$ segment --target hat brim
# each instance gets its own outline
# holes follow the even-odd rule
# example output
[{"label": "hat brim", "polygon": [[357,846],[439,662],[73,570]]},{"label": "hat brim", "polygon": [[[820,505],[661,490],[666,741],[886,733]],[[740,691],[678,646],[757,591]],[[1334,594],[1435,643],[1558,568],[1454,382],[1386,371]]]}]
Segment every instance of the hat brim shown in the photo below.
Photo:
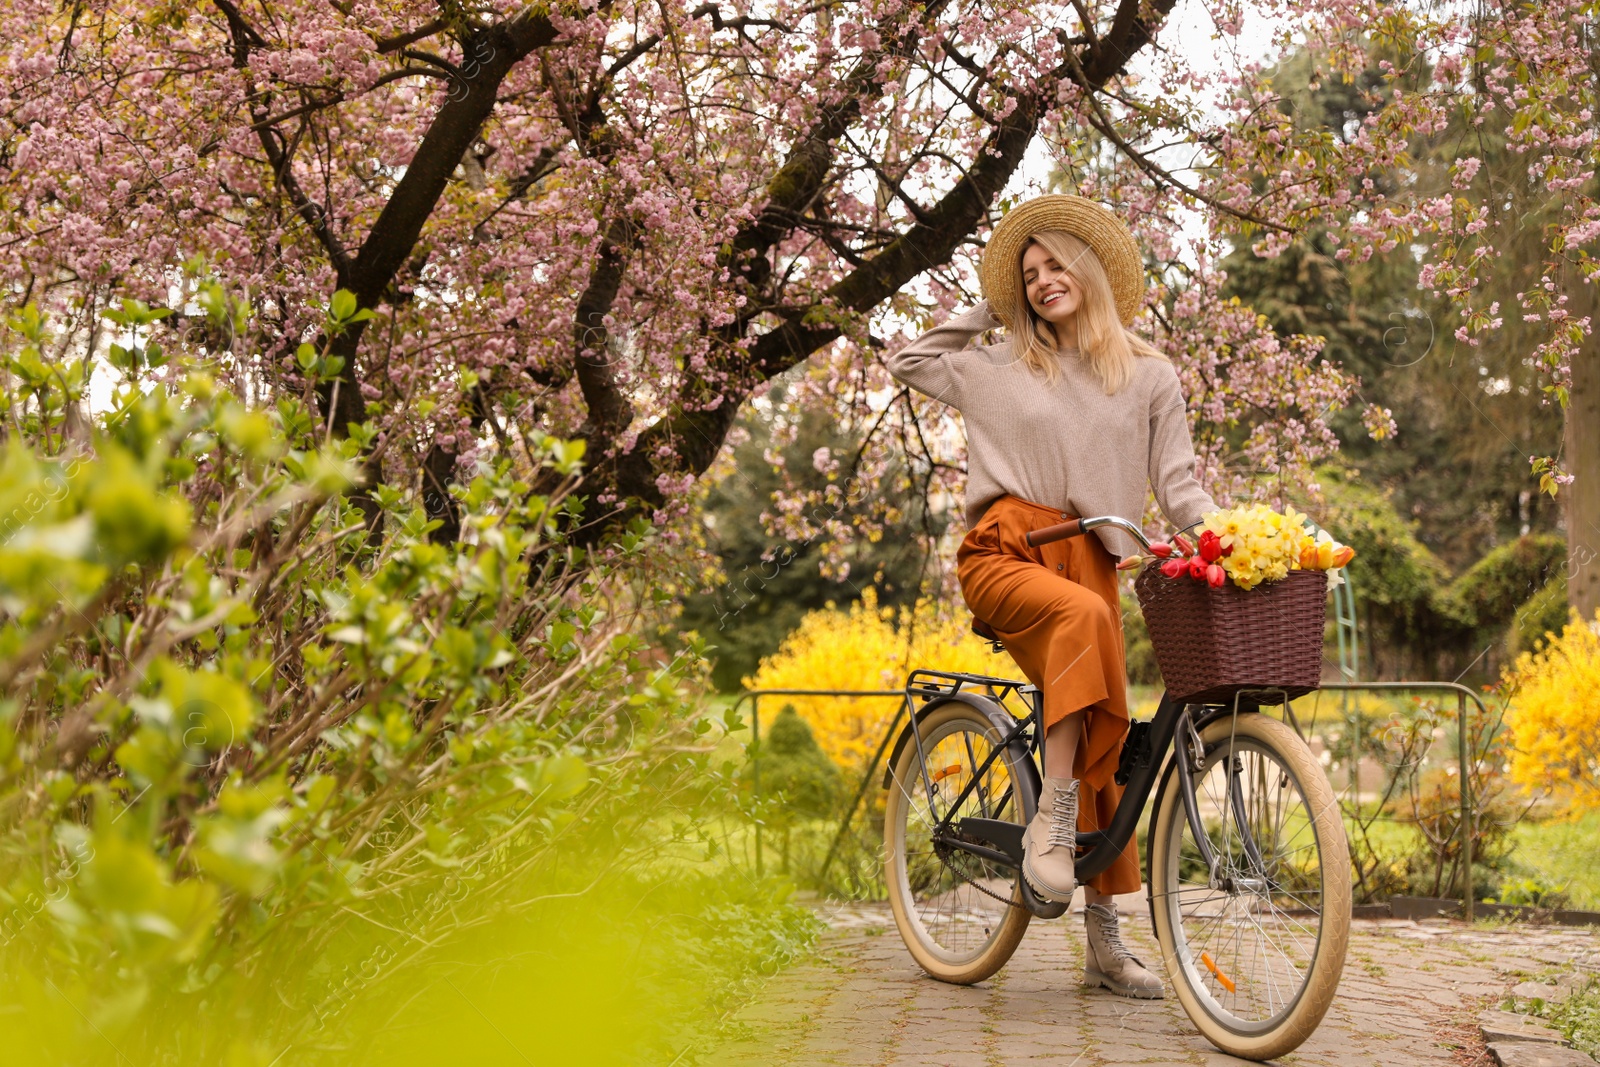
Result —
[{"label": "hat brim", "polygon": [[1125,327],[1133,322],[1147,289],[1144,267],[1137,243],[1124,222],[1110,208],[1090,199],[1068,194],[1046,194],[1034,198],[1008,211],[994,229],[982,255],[979,268],[980,284],[993,312],[1009,328],[1014,328],[1020,312],[1019,271],[1017,265],[1031,237],[1043,231],[1066,231],[1084,240],[1099,258],[1109,281],[1119,319]]}]

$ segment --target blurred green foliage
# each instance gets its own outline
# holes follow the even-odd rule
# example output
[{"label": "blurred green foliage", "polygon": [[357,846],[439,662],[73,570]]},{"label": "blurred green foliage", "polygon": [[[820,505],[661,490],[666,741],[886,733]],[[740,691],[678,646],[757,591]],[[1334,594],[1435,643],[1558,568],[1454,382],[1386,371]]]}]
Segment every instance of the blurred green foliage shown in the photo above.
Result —
[{"label": "blurred green foliage", "polygon": [[[783,886],[747,877],[701,824],[732,806],[735,769],[709,762],[718,734],[739,725],[704,716],[692,693],[705,674],[698,645],[662,658],[636,635],[669,607],[658,543],[641,524],[598,546],[572,546],[563,534],[581,514],[582,444],[529,433],[525,453],[480,461],[455,488],[463,536],[439,545],[414,486],[363,483],[390,446],[370,423],[331,439],[311,405],[315,385],[340,373],[336,358],[307,344],[294,357],[306,390],[251,408],[216,337],[241,337],[249,308],[202,277],[188,278],[187,298],[209,325],[165,348],[153,338],[167,312],[127,300],[104,314],[118,329],[106,372],[77,321],[58,330],[28,306],[9,318],[0,346],[6,377],[6,441],[0,464],[0,992],[16,1062],[267,1063],[438,1062],[472,1049],[474,1062],[664,1062],[689,1050],[687,1027],[712,1028],[728,990],[804,945],[811,920],[785,903]],[[360,314],[344,293],[329,304],[330,337]],[[87,410],[92,374],[115,374],[108,405]]]},{"label": "blurred green foliage", "polygon": [[1512,654],[1535,650],[1552,634],[1560,634],[1569,621],[1568,570],[1564,567],[1553,575],[1526,601],[1518,607],[1513,625],[1508,637],[1508,652]]},{"label": "blurred green foliage", "polygon": [[1596,842],[1600,840],[1600,809],[1579,814],[1537,821],[1524,821],[1513,830],[1512,870],[1564,898],[1567,906],[1579,910],[1600,911],[1600,867],[1594,863]]},{"label": "blurred green foliage", "polygon": [[841,778],[839,769],[818,744],[809,726],[797,713],[794,706],[785,704],[771,725],[767,738],[752,755],[752,768],[759,762],[760,788],[763,795],[778,801],[784,811],[799,816],[826,817],[833,813],[840,800]]}]

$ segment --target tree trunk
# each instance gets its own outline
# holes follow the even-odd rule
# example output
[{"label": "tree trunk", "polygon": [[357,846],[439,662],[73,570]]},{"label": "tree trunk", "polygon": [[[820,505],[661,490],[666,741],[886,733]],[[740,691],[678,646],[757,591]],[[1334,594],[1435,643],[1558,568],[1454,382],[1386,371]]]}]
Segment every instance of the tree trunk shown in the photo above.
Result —
[{"label": "tree trunk", "polygon": [[459,509],[449,491],[449,486],[455,479],[455,468],[458,458],[455,449],[447,449],[435,442],[430,446],[422,465],[423,491],[422,497],[426,514],[430,520],[438,520],[443,524],[430,534],[430,542],[451,545],[460,538],[460,522]]}]

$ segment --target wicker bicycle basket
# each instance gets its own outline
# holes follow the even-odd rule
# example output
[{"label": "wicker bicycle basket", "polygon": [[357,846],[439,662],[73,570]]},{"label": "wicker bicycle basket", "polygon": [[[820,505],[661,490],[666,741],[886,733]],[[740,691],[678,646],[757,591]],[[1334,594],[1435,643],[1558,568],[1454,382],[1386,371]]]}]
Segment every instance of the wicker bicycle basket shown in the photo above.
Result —
[{"label": "wicker bicycle basket", "polygon": [[[1285,578],[1244,590],[1229,582],[1218,589],[1185,575],[1170,579],[1160,572],[1160,559],[1141,568],[1134,584],[1166,691],[1177,701],[1189,703],[1228,703],[1243,689],[1281,689],[1291,699],[1318,689],[1320,682],[1326,603],[1327,574],[1320,570],[1292,570]],[[1252,696],[1261,703],[1279,703],[1282,695],[1263,693]]]}]

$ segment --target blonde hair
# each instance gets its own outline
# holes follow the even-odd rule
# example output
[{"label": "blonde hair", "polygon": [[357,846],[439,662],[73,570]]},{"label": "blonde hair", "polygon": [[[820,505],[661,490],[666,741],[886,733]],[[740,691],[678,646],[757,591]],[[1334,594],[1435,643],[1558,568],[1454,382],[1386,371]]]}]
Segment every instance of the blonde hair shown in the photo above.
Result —
[{"label": "blonde hair", "polygon": [[[1117,392],[1131,379],[1137,357],[1167,358],[1157,348],[1121,324],[1108,278],[1099,257],[1085,241],[1067,231],[1044,231],[1034,234],[1024,246],[1016,262],[1018,303],[1013,341],[1017,354],[1029,368],[1042,374],[1053,385],[1059,373],[1059,349],[1065,344],[1073,345],[1083,355],[1109,395]],[[1023,255],[1032,244],[1038,244],[1069,272],[1082,288],[1082,298],[1074,319],[1076,338],[1058,338],[1054,326],[1038,316],[1027,299],[1022,264]]]}]

